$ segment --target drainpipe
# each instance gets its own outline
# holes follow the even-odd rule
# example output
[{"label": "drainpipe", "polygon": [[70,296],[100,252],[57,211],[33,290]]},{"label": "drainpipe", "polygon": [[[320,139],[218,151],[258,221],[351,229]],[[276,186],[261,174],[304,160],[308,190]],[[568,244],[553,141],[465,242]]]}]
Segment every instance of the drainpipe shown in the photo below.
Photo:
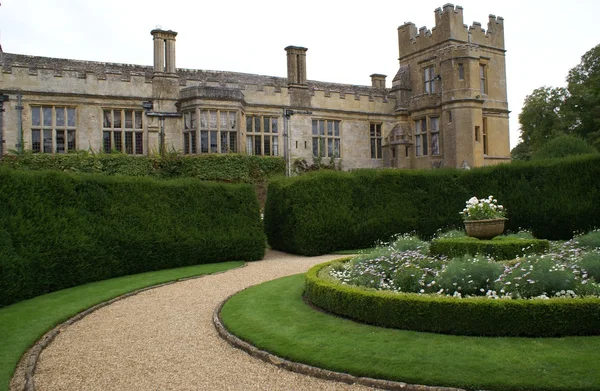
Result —
[{"label": "drainpipe", "polygon": [[165,118],[179,118],[183,115],[181,113],[173,112],[159,112],[153,111],[153,101],[145,101],[141,104],[146,113],[146,117],[158,117],[160,125],[159,142],[159,152],[162,158],[164,156],[166,151],[165,134]]},{"label": "drainpipe", "polygon": [[16,108],[17,112],[17,138],[18,136],[16,147],[19,154],[23,153],[23,137],[22,114],[23,109],[22,102],[22,94],[19,92],[17,96],[17,104]]},{"label": "drainpipe", "polygon": [[284,130],[283,134],[284,140],[284,154],[285,168],[285,172],[286,176],[290,177],[291,170],[289,158],[289,149],[288,126],[288,121],[290,117],[291,114],[288,114],[288,110],[284,108],[283,110],[284,118]]},{"label": "drainpipe", "polygon": [[0,94],[0,158],[3,156],[4,152],[4,117],[3,112],[5,111],[4,108],[4,102],[6,102],[9,100],[9,96]]}]

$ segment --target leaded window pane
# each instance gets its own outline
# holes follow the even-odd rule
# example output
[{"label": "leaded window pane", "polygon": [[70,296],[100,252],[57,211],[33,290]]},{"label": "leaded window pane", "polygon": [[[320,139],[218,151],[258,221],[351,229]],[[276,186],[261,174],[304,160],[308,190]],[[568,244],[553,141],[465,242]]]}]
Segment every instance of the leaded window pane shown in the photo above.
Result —
[{"label": "leaded window pane", "polygon": [[201,113],[200,123],[201,129],[207,129],[208,127],[208,115],[207,111],[202,110]]},{"label": "leaded window pane", "polygon": [[224,111],[221,111],[220,114],[220,129],[224,130],[228,128],[228,112]]},{"label": "leaded window pane", "polygon": [[235,132],[229,132],[230,138],[230,142],[229,149],[230,147],[230,152],[235,153],[237,152],[237,133]]},{"label": "leaded window pane", "polygon": [[122,132],[120,131],[115,131],[113,133],[114,149],[118,151],[122,151]]},{"label": "leaded window pane", "polygon": [[52,134],[52,130],[44,130],[43,133],[44,140],[43,141],[43,152],[46,153],[52,153],[53,145]]},{"label": "leaded window pane", "polygon": [[56,152],[59,153],[65,153],[65,131],[63,130],[56,130]]},{"label": "leaded window pane", "polygon": [[195,131],[191,131],[193,132],[190,132],[191,137],[190,139],[191,149],[191,153],[193,154],[197,154],[197,132]]},{"label": "leaded window pane", "polygon": [[208,131],[201,131],[201,141],[200,139],[201,145],[201,153],[207,153],[209,152],[208,141]]},{"label": "leaded window pane", "polygon": [[220,135],[221,135],[220,139],[220,143],[221,153],[227,153],[228,151],[228,141],[227,132],[221,132]]},{"label": "leaded window pane", "polygon": [[128,154],[133,154],[134,149],[133,142],[133,132],[124,132],[125,140],[125,152]]},{"label": "leaded window pane", "polygon": [[271,130],[272,128],[272,133],[278,133],[278,119],[276,118],[272,118],[272,122],[271,123],[272,125]]},{"label": "leaded window pane", "polygon": [[229,121],[230,129],[232,130],[236,130],[237,125],[236,112],[229,112]]},{"label": "leaded window pane", "polygon": [[114,113],[114,128],[120,128],[122,127],[121,118],[121,111],[119,110],[115,110]]},{"label": "leaded window pane", "polygon": [[41,108],[39,107],[33,107],[31,108],[32,118],[32,126],[40,126],[41,122]]},{"label": "leaded window pane", "polygon": [[253,136],[247,136],[246,141],[246,151],[248,155],[252,155],[253,153]]},{"label": "leaded window pane", "polygon": [[[215,111],[211,111],[209,112],[210,116],[210,129],[217,129],[217,112]],[[212,140],[212,135],[211,138]],[[216,146],[215,147],[216,149]],[[215,151],[216,153],[216,150]]]},{"label": "leaded window pane", "polygon": [[258,156],[262,155],[261,146],[261,136],[254,136],[254,154]]},{"label": "leaded window pane", "polygon": [[62,107],[58,108],[55,108],[56,118],[56,126],[64,127],[65,125],[65,109]]},{"label": "leaded window pane", "polygon": [[246,131],[247,133],[251,133],[253,132],[252,125],[253,121],[251,116],[247,116],[246,119]]},{"label": "leaded window pane", "polygon": [[189,132],[185,132],[184,135],[184,145],[183,150],[184,148],[184,154],[189,154],[190,152],[190,134]]},{"label": "leaded window pane", "polygon": [[[218,153],[218,137],[217,139],[218,132],[214,131],[211,131],[210,134],[210,152],[213,153]],[[216,116],[215,114],[215,118],[216,120]]]},{"label": "leaded window pane", "polygon": [[104,132],[103,133],[103,148],[105,153],[110,153],[112,149],[111,136],[111,132],[107,131],[106,131]]},{"label": "leaded window pane", "polygon": [[261,120],[259,116],[255,116],[257,117],[254,117],[254,132],[257,133],[261,132],[261,126],[260,128]]},{"label": "leaded window pane", "polygon": [[41,148],[40,131],[39,129],[35,129],[37,130],[32,130],[32,151],[35,153],[41,152]]},{"label": "leaded window pane", "polygon": [[106,128],[111,128],[112,126],[112,111],[110,110],[104,110],[103,113],[103,127]]},{"label": "leaded window pane", "polygon": [[143,146],[143,132],[136,132],[135,135],[136,135],[135,140],[136,145],[135,148],[136,148],[135,153],[140,155],[144,153]]},{"label": "leaded window pane", "polygon": [[70,127],[74,127],[76,126],[76,122],[75,118],[76,116],[76,112],[75,108],[67,108],[67,126]]},{"label": "leaded window pane", "polygon": [[143,112],[141,111],[136,111],[135,114],[135,128],[138,129],[142,129],[143,127]]},{"label": "leaded window pane", "polygon": [[76,150],[76,132],[73,130],[69,130],[67,131],[68,135],[68,140],[67,147],[68,151],[72,151]]},{"label": "leaded window pane", "polygon": [[46,126],[52,126],[52,107],[43,107],[43,125]]},{"label": "leaded window pane", "polygon": [[125,110],[125,128],[132,129],[133,127],[133,114],[132,110]]}]

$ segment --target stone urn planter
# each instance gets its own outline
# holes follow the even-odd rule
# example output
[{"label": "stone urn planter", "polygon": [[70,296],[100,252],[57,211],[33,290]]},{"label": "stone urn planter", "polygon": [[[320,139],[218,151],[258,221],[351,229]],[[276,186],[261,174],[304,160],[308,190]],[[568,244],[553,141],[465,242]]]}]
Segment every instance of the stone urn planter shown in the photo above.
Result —
[{"label": "stone urn planter", "polygon": [[496,219],[476,220],[464,220],[465,230],[468,236],[477,238],[483,240],[488,240],[500,235],[504,232],[504,229],[506,218],[500,218]]}]

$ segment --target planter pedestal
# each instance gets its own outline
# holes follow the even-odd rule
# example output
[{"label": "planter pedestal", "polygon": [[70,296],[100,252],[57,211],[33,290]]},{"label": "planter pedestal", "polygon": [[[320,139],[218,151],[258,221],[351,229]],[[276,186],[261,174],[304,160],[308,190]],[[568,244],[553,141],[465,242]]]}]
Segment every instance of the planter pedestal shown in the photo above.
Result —
[{"label": "planter pedestal", "polygon": [[473,237],[484,240],[488,240],[500,235],[504,232],[504,227],[506,218],[500,218],[498,219],[474,220],[465,220],[464,222],[466,234],[471,237]]}]

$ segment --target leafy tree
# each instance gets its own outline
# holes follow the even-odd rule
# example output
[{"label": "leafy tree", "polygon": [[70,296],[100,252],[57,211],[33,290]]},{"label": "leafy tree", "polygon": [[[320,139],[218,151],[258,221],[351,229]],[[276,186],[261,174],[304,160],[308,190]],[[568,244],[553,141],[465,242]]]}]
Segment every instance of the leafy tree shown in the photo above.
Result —
[{"label": "leafy tree", "polygon": [[589,154],[597,153],[598,151],[584,140],[580,138],[570,135],[562,135],[551,140],[541,147],[533,157],[534,160],[553,158],[560,158],[574,155]]},{"label": "leafy tree", "polygon": [[565,103],[569,112],[569,131],[582,137],[598,149],[600,148],[600,43],[583,55],[580,64],[571,69],[567,78],[569,96]]},{"label": "leafy tree", "polygon": [[531,159],[532,155],[531,149],[523,141],[518,144],[511,151],[511,159],[513,160],[517,160],[526,161]]},{"label": "leafy tree", "polygon": [[519,121],[521,125],[521,137],[526,146],[528,146],[533,153],[549,140],[565,132],[566,126],[562,110],[563,104],[568,94],[565,88],[542,87],[534,90],[531,94],[526,97],[522,111],[519,116]]},{"label": "leafy tree", "polygon": [[[581,138],[596,149],[600,151],[600,44],[582,56],[580,64],[570,70],[567,79],[568,84],[567,88],[542,87],[536,89],[526,97],[519,119],[521,126],[521,143],[511,151],[511,155],[514,160],[528,160],[536,155],[545,144],[559,136],[567,134]],[[564,145],[555,147],[566,151],[572,147],[576,149],[584,146],[580,141],[575,148],[572,141],[568,148]]]}]

